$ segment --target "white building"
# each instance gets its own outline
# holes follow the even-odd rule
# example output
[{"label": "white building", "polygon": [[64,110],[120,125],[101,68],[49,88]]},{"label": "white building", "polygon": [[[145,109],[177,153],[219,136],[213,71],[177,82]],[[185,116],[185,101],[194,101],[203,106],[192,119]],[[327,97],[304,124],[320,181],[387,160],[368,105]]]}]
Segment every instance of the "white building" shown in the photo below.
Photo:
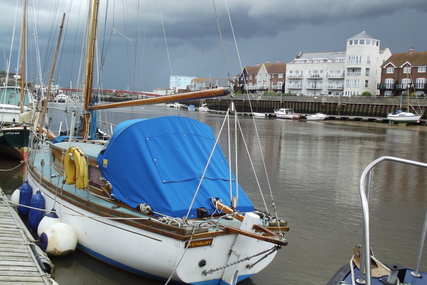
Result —
[{"label": "white building", "polygon": [[389,49],[380,50],[380,41],[372,37],[365,32],[363,32],[347,40],[347,44],[346,51],[334,52],[299,53],[292,61],[287,64],[285,92],[297,95],[315,96],[315,95],[338,96],[347,96],[360,95],[364,92],[367,91],[374,95],[378,94],[377,85],[380,81],[381,70],[380,66],[391,54]]},{"label": "white building", "polygon": [[191,85],[192,80],[196,78],[197,77],[191,76],[184,76],[172,75],[171,74],[170,79],[169,89],[174,90],[175,94],[176,93],[181,89],[181,90],[184,89],[184,91],[187,87],[187,86]]}]

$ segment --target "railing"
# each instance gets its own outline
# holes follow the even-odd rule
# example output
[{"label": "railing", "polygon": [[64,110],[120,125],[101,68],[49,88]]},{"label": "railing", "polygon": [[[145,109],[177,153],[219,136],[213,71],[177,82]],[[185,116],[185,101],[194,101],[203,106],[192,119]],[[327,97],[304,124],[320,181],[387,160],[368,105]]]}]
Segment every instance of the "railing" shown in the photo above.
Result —
[{"label": "railing", "polygon": [[306,85],[306,89],[323,89],[323,84],[317,84],[311,83],[310,85],[310,83]]},{"label": "railing", "polygon": [[[386,161],[390,161],[425,168],[427,168],[427,163],[425,163],[389,156],[384,156],[375,160],[368,165],[363,172],[360,179],[359,193],[361,198],[364,223],[364,241],[360,266],[360,275],[357,282],[361,284],[372,285],[371,274],[371,264],[370,241],[369,199],[371,187],[372,169],[381,162]],[[427,229],[427,210],[426,213],[419,246],[417,261],[414,272],[410,273],[415,277],[419,277],[419,271],[421,260]],[[366,270],[366,284],[365,281],[363,271],[364,273]]]},{"label": "railing", "polygon": [[344,72],[340,73],[328,73],[326,77],[328,78],[332,78],[343,79],[345,76]]},{"label": "railing", "polygon": [[289,89],[302,89],[302,84],[288,84],[287,87]]},{"label": "railing", "polygon": [[327,89],[336,90],[343,90],[344,88],[344,86],[342,85],[337,85],[331,84],[327,86]]}]

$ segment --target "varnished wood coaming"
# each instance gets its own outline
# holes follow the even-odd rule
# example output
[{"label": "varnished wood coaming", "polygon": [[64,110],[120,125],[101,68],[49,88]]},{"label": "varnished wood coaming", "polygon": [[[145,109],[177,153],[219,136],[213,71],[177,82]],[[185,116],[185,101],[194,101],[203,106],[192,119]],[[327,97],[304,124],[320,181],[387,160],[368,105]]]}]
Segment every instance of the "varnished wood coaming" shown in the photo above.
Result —
[{"label": "varnished wood coaming", "polygon": [[[67,191],[63,191],[44,177],[41,182],[44,187],[50,191],[54,195],[75,206],[92,213],[96,216],[110,218],[114,218],[121,223],[179,240],[184,241],[201,239],[230,234],[239,234],[260,240],[283,246],[287,244],[287,240],[279,237],[278,231],[283,232],[290,230],[286,227],[267,227],[259,225],[254,225],[255,233],[244,231],[230,226],[218,225],[224,230],[219,230],[208,232],[208,228],[202,228],[196,229],[194,233],[192,228],[184,228],[159,222],[157,217],[153,215],[146,215],[147,219],[142,219],[137,210],[130,207],[126,204],[119,201],[110,199],[109,193],[93,185],[90,186],[90,192],[94,193],[109,203],[112,207],[106,207],[101,205],[79,197]],[[64,149],[51,144],[51,148],[53,159],[53,165],[59,173],[63,173],[63,169],[62,162]],[[224,204],[220,204],[220,209],[226,213],[230,214],[235,211]],[[135,212],[135,216],[121,211],[113,209],[113,207],[121,207]],[[89,157],[88,162],[89,166],[98,168],[97,161],[93,158]],[[40,173],[33,166],[30,170],[36,177],[40,177]],[[242,221],[244,216],[238,213],[235,218]],[[57,189],[56,193],[50,189]],[[256,234],[260,232],[264,234]]]}]

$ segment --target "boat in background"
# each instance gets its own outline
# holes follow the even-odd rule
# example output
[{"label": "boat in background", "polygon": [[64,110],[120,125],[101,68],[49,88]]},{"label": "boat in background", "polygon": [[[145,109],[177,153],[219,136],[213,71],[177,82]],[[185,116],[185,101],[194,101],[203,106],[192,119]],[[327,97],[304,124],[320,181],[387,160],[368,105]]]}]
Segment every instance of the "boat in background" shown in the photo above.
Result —
[{"label": "boat in background", "polygon": [[252,112],[252,116],[255,118],[266,118],[267,116],[267,114],[266,113]]},{"label": "boat in background", "polygon": [[209,112],[209,108],[208,108],[206,103],[203,103],[202,106],[200,106],[197,110],[197,111],[202,112]]},{"label": "boat in background", "polygon": [[328,116],[326,114],[320,113],[316,113],[314,114],[310,114],[306,115],[307,122],[308,121],[321,121],[325,120]]},{"label": "boat in background", "polygon": [[395,114],[389,113],[386,118],[392,122],[401,123],[419,123],[421,118],[423,114],[414,113],[398,110]]},{"label": "boat in background", "polygon": [[35,107],[35,101],[24,79],[26,58],[25,44],[26,40],[26,4],[23,7],[22,25],[21,40],[21,58],[20,67],[21,75],[15,74],[15,85],[10,84],[12,80],[9,77],[9,71],[7,71],[7,75],[0,89],[0,153],[11,158],[16,158],[24,162],[27,160],[29,143],[29,135]]},{"label": "boat in background", "polygon": [[300,118],[300,114],[296,114],[293,109],[285,108],[281,108],[277,110],[274,110],[274,112],[277,118],[288,119],[296,120]]},{"label": "boat in background", "polygon": [[[370,163],[364,170],[360,179],[359,192],[361,199],[364,225],[363,226],[363,243],[355,246],[350,262],[346,264],[340,269],[336,273],[326,285],[348,285],[355,284],[378,285],[395,285],[402,284],[427,285],[427,274],[420,271],[421,262],[427,229],[427,215],[425,216],[423,226],[421,230],[421,238],[418,247],[418,252],[414,256],[415,266],[412,268],[402,266],[398,263],[383,263],[374,256],[371,246],[370,223],[370,210],[369,197],[372,195],[371,182],[373,175],[373,169],[379,164],[385,162],[399,163],[411,166],[411,172],[416,167],[427,169],[427,163],[410,160],[389,156],[383,156]],[[393,224],[392,226],[399,230],[399,225]],[[398,251],[400,247],[396,247],[392,250]],[[412,226],[415,224],[412,223],[405,226]],[[405,255],[410,254],[405,251]],[[396,220],[391,218],[390,221]]]}]

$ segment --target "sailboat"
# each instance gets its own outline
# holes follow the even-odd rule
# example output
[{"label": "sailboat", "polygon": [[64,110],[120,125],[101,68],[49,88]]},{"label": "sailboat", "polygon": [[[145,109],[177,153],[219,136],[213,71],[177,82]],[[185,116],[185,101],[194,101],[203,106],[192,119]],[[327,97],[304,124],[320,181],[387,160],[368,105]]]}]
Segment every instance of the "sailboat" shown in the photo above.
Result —
[{"label": "sailboat", "polygon": [[[32,190],[32,195],[40,195],[46,200],[43,209],[58,214],[58,223],[69,225],[77,241],[77,248],[105,262],[130,272],[163,280],[195,284],[235,284],[261,271],[272,262],[279,249],[288,244],[283,234],[289,230],[285,221],[265,210],[256,210],[249,198],[238,183],[238,177],[234,175],[229,162],[218,144],[219,139],[208,125],[189,118],[173,116],[125,121],[117,125],[109,142],[97,140],[91,128],[95,111],[112,108],[198,99],[228,95],[227,89],[222,88],[100,105],[93,104],[91,98],[94,54],[99,1],[90,1],[92,18],[90,29],[93,33],[88,37],[85,87],[83,91],[83,128],[81,137],[74,134],[72,129],[69,137],[52,140],[39,140],[30,152],[26,182]],[[48,253],[62,255],[76,250],[72,245],[68,249],[52,250],[58,240],[49,229],[52,225],[40,233],[39,243]],[[231,118],[230,112],[226,113],[224,124]]]},{"label": "sailboat", "polygon": [[406,83],[407,87],[407,98],[406,111],[402,111],[402,93],[400,99],[401,101],[399,110],[395,113],[390,113],[387,115],[387,119],[391,122],[404,123],[402,124],[411,123],[419,123],[420,120],[423,114],[422,112],[410,112],[410,107],[412,107],[409,102],[410,90],[410,83]]},{"label": "sailboat", "polygon": [[[0,154],[7,157],[25,161],[27,160],[31,122],[35,101],[32,94],[26,86],[24,77],[25,71],[25,50],[26,28],[26,5],[24,5],[22,29],[21,70],[21,75],[15,74],[14,84],[8,74],[0,87],[0,119],[1,123],[0,128]],[[18,86],[18,80],[20,80],[20,84]]]}]

